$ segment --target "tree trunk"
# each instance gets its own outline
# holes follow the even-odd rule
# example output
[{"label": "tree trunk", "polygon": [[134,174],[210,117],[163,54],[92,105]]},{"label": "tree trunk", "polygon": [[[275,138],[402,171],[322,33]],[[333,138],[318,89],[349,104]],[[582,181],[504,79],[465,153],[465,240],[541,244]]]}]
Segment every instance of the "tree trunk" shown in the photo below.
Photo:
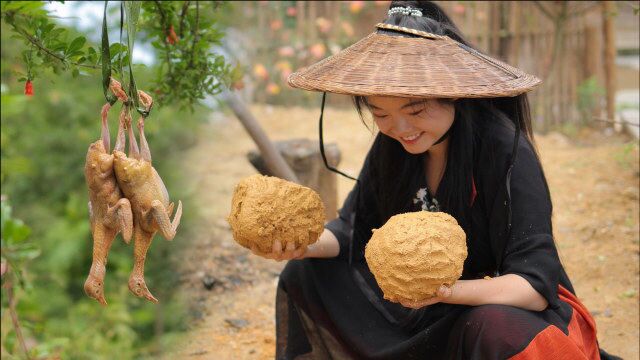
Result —
[{"label": "tree trunk", "polygon": [[605,76],[606,98],[607,118],[610,120],[615,120],[615,94],[616,90],[615,67],[616,48],[615,41],[615,31],[613,22],[615,14],[615,9],[616,3],[603,0],[602,7],[603,25],[605,49]]}]

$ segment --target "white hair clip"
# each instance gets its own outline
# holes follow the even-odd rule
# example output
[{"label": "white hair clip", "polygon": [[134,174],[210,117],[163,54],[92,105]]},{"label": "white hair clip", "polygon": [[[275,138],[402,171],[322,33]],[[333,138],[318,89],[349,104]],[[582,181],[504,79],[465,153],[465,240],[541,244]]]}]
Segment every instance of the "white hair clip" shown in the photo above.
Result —
[{"label": "white hair clip", "polygon": [[396,14],[410,15],[413,16],[420,17],[422,16],[422,12],[418,9],[413,8],[409,7],[393,7],[395,8],[391,8],[388,12],[388,16],[390,16]]}]

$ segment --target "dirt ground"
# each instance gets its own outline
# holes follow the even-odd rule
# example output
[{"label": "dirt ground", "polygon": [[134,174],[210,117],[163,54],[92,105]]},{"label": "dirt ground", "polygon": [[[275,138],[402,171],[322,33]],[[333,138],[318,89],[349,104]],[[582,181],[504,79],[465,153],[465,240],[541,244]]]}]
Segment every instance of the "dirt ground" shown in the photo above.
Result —
[{"label": "dirt ground", "polygon": [[[638,359],[639,319],[638,300],[639,266],[639,191],[638,144],[625,137],[617,135],[606,136],[594,131],[586,131],[571,139],[557,133],[537,137],[537,142],[551,190],[554,207],[554,229],[560,255],[579,296],[595,317],[600,345],[610,352],[628,359]],[[189,189],[197,195],[200,212],[197,223],[199,236],[192,239],[187,252],[188,260],[180,271],[184,280],[180,291],[187,293],[191,304],[190,330],[184,338],[181,347],[166,355],[166,359],[268,359],[274,357],[274,302],[277,277],[284,264],[256,257],[235,243],[225,220],[230,208],[233,187],[238,180],[255,172],[246,159],[246,153],[256,147],[235,117],[217,114],[201,129],[199,145],[188,151],[184,167],[190,175]],[[357,174],[373,136],[358,119],[354,111],[329,108],[325,113],[326,142],[336,142],[344,155],[339,169],[351,174]],[[318,109],[254,106],[252,110],[272,139],[316,138]],[[352,181],[339,179],[340,204],[353,185]]]}]

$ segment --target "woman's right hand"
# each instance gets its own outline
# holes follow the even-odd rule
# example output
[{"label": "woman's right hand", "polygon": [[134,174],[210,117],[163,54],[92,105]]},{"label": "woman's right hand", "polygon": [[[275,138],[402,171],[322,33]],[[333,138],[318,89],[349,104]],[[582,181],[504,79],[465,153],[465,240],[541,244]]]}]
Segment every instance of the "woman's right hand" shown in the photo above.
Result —
[{"label": "woman's right hand", "polygon": [[273,244],[273,248],[271,253],[266,253],[262,252],[254,245],[251,246],[251,250],[253,254],[269,259],[272,259],[277,261],[297,259],[304,259],[307,252],[307,247],[306,245],[296,248],[294,242],[287,243],[286,247],[287,248],[283,249],[282,244],[280,240],[275,240]]}]

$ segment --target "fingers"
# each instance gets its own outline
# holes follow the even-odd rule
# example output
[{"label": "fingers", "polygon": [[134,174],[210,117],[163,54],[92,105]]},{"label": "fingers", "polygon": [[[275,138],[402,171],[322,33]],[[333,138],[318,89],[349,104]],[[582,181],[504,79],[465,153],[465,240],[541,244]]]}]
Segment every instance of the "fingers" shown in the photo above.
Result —
[{"label": "fingers", "polygon": [[288,242],[286,246],[285,250],[283,254],[283,259],[285,259],[289,260],[295,257],[293,254],[296,249],[295,244],[296,243],[290,242]]},{"label": "fingers", "polygon": [[296,246],[295,248],[295,243],[291,242],[288,242],[286,247],[286,251],[292,253],[294,250],[295,252]]},{"label": "fingers", "polygon": [[282,254],[281,259],[284,260],[300,259],[304,258],[304,254],[306,253],[307,247],[306,245],[300,246],[296,248],[296,244],[293,242],[288,242],[284,251]]},{"label": "fingers", "polygon": [[300,247],[293,251],[293,258],[298,259],[303,259],[307,251],[307,247],[305,244],[304,246],[300,246]]},{"label": "fingers", "polygon": [[250,249],[253,254],[269,259],[279,261],[295,259],[302,259],[306,253],[307,249],[306,245],[301,246],[296,248],[296,244],[293,242],[287,242],[284,248],[282,242],[279,240],[274,240],[272,247],[272,251],[269,253],[262,252],[256,245],[252,244],[250,245]]},{"label": "fingers", "polygon": [[278,254],[282,253],[282,243],[279,241],[281,240],[276,240],[273,242],[272,249],[273,254]]},{"label": "fingers", "polygon": [[447,285],[442,285],[438,290],[438,296],[443,299],[448,298],[452,295],[452,288],[445,286]]},{"label": "fingers", "polygon": [[436,296],[429,299],[424,300],[420,301],[400,300],[400,303],[404,306],[409,308],[418,309],[427,306],[432,305],[439,302],[445,302],[452,294],[452,288],[445,285],[441,285],[438,289]]},{"label": "fingers", "polygon": [[272,258],[277,261],[288,260],[293,259],[293,253],[295,250],[295,244],[291,242],[287,242],[286,246],[283,250],[282,242],[279,240],[275,240],[273,246]]},{"label": "fingers", "polygon": [[273,259],[277,261],[281,261],[282,259],[283,252],[282,249],[282,244],[280,240],[275,240],[273,244],[272,257]]}]

